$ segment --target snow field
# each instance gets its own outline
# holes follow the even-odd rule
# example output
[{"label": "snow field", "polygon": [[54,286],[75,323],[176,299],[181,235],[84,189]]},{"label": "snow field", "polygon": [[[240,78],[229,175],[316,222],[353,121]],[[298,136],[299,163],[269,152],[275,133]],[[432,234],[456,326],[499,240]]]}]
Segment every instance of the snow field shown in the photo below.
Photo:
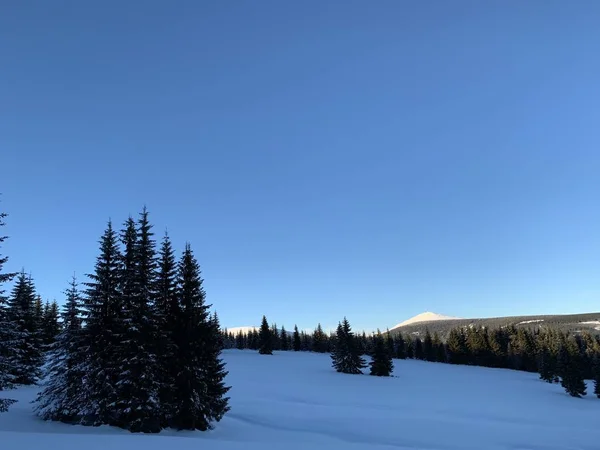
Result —
[{"label": "snow field", "polygon": [[600,446],[600,399],[590,395],[582,399],[571,398],[558,386],[539,381],[537,375],[513,371],[422,362],[395,360],[395,377],[389,378],[339,374],[332,370],[329,354],[277,352],[272,356],[262,356],[252,351],[226,350],[224,355],[229,373],[227,380],[231,387],[231,410],[214,430],[206,433],[166,431],[156,435],[139,435],[108,427],[93,428],[41,421],[33,415],[31,402],[38,388],[22,388],[9,393],[20,401],[8,413],[0,414],[0,439],[2,450],[19,450],[43,447],[65,450],[136,449],[152,450],[205,448],[219,450],[255,449],[279,445],[288,450],[302,449],[491,450],[509,449],[514,450],[597,450]]}]

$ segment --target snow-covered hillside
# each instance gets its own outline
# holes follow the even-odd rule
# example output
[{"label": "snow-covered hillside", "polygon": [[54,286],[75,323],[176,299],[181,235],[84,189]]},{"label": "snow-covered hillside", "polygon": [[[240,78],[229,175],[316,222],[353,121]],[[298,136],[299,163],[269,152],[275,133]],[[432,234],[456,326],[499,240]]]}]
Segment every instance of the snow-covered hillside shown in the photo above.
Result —
[{"label": "snow-covered hillside", "polygon": [[413,317],[398,324],[390,329],[393,330],[404,326],[422,322],[438,321],[453,320],[460,320],[461,318],[450,316],[443,315],[431,312],[424,312]]},{"label": "snow-covered hillside", "polygon": [[531,449],[544,450],[575,449],[588,450],[596,449],[600,440],[600,400],[590,395],[582,399],[571,398],[558,386],[542,382],[533,374],[506,370],[395,360],[395,379],[338,374],[331,369],[329,354],[277,352],[272,356],[263,356],[251,351],[228,350],[224,353],[228,368],[232,409],[211,433],[165,431],[157,435],[135,435],[119,429],[74,426],[40,421],[32,414],[30,401],[35,397],[36,388],[23,388],[9,393],[20,400],[8,413],[0,414],[0,449],[5,450],[41,449],[82,450],[162,450],[166,449],[181,450],[249,450],[263,448],[350,450],[508,450]]}]

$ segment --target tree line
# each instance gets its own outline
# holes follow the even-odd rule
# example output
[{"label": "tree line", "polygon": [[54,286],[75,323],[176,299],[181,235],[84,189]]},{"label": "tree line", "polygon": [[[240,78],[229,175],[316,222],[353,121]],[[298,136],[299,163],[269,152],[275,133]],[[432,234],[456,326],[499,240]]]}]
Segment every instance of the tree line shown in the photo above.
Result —
[{"label": "tree line", "polygon": [[[319,352],[336,354],[342,346],[351,350],[352,360],[347,369],[337,363],[333,367],[342,367],[341,372],[358,373],[367,364],[356,355],[370,355],[378,367],[390,367],[390,358],[403,359],[413,359],[434,362],[508,369],[531,372],[539,372],[541,379],[550,382],[559,382],[570,395],[578,397],[586,394],[585,378],[594,380],[594,394],[600,397],[600,336],[589,333],[575,334],[545,328],[527,329],[510,326],[493,329],[480,326],[457,327],[451,330],[446,339],[442,340],[438,333],[431,334],[427,329],[422,339],[419,335],[387,332],[368,335],[364,332],[355,336],[345,318],[336,331],[326,334],[319,323],[313,332],[299,331],[296,325],[292,334],[286,332],[285,327],[278,328],[276,324],[269,326],[264,316],[260,330],[232,333],[223,329],[223,340],[226,348],[262,350],[263,341],[260,337],[268,332],[270,350]],[[381,373],[390,374],[394,365],[388,370],[382,368]]]},{"label": "tree line", "polygon": [[[115,231],[110,220],[100,240],[99,252],[93,272],[87,275],[82,290],[74,276],[65,292],[65,303],[58,322],[58,306],[50,305],[42,310],[43,319],[39,319],[39,306],[32,279],[23,273],[18,276],[12,295],[8,299],[0,290],[0,390],[7,390],[17,384],[34,384],[43,379],[41,390],[35,402],[36,413],[44,419],[93,426],[107,424],[138,432],[157,432],[164,428],[208,430],[229,410],[228,386],[224,382],[227,372],[220,356],[223,345],[218,316],[207,303],[199,265],[189,243],[178,260],[169,237],[166,233],[158,249],[145,207],[137,221],[129,217],[119,232]],[[16,275],[1,272],[7,257],[0,257],[0,284],[9,281]],[[14,400],[0,400],[0,409],[6,409]],[[45,372],[40,371],[45,362]]]}]

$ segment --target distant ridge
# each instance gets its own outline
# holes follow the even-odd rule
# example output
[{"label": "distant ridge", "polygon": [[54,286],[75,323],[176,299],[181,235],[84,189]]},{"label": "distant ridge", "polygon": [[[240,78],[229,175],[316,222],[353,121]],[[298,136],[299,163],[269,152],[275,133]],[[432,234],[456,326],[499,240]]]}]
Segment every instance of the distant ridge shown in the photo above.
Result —
[{"label": "distant ridge", "polygon": [[464,320],[458,317],[448,316],[431,312],[424,312],[413,317],[398,324],[391,329],[392,330],[405,326],[414,324],[422,322],[441,321],[456,320]]}]

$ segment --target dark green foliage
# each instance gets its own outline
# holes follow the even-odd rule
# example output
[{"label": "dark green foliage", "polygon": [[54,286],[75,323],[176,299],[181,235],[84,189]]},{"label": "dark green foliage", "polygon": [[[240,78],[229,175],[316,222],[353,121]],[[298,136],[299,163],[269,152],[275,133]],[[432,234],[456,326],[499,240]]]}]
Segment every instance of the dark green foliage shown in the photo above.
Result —
[{"label": "dark green foliage", "polygon": [[592,374],[594,382],[594,393],[599,399],[600,397],[600,355],[596,352],[593,357]]},{"label": "dark green foliage", "polygon": [[433,346],[433,342],[432,337],[429,331],[429,329],[427,329],[423,340],[423,351],[424,359],[428,361],[435,361],[435,352]]},{"label": "dark green foliage", "polygon": [[574,397],[580,397],[586,395],[586,385],[583,377],[580,352],[575,339],[571,337],[561,346],[558,356],[558,363],[562,386],[568,394]]},{"label": "dark green foliage", "polygon": [[259,333],[259,354],[266,355],[272,355],[273,351],[273,339],[272,335],[266,316],[263,316]]},{"label": "dark green foliage", "polygon": [[333,366],[337,372],[352,374],[361,374],[366,365],[360,354],[354,334],[347,319],[345,317],[343,322],[338,325],[335,339],[331,356]]},{"label": "dark green foliage", "polygon": [[312,348],[314,352],[323,353],[327,352],[329,349],[328,336],[324,332],[322,328],[320,322],[316,328],[313,334],[313,339]]},{"label": "dark green foliage", "polygon": [[406,344],[403,335],[399,332],[394,338],[395,342],[396,354],[396,358],[401,359],[405,359],[407,358],[406,349]]},{"label": "dark green foliage", "polygon": [[8,318],[14,325],[19,336],[15,352],[12,359],[13,379],[15,384],[31,385],[36,383],[41,375],[41,369],[43,362],[42,343],[38,320],[35,309],[36,294],[33,279],[22,271],[18,277],[8,303]]},{"label": "dark green foliage", "polygon": [[123,427],[135,432],[160,432],[160,405],[158,404],[159,386],[157,360],[157,324],[153,310],[157,296],[157,262],[152,227],[148,221],[148,211],[144,208],[136,225],[130,217],[125,224],[125,229],[122,234],[123,252],[119,283],[121,292],[122,325],[118,331],[122,336],[116,350],[118,378],[116,411],[118,424]]},{"label": "dark green foliage", "polygon": [[415,337],[414,342],[414,358],[419,360],[423,360],[425,357],[423,346],[423,344],[420,338],[419,337]]},{"label": "dark green foliage", "polygon": [[155,309],[158,336],[156,350],[157,354],[159,387],[158,397],[160,404],[160,421],[162,426],[168,426],[176,415],[175,407],[176,387],[174,381],[177,377],[178,366],[177,361],[178,351],[177,342],[181,317],[181,310],[179,302],[177,279],[178,274],[174,251],[169,236],[165,232],[159,253],[158,264],[158,272],[156,282],[157,289]]},{"label": "dark green foliage", "polygon": [[541,379],[549,383],[555,382],[557,377],[556,372],[557,371],[555,359],[547,347],[543,347],[540,351],[538,355],[538,368],[540,379]]},{"label": "dark green foliage", "polygon": [[413,338],[409,335],[407,335],[406,338],[406,346],[405,344],[406,352],[406,358],[410,359],[414,359],[415,358],[415,354],[414,350],[415,350]]},{"label": "dark green foliage", "polygon": [[395,343],[393,337],[390,335],[389,330],[387,330],[384,337],[384,343],[389,354],[392,359],[396,354],[396,352]]},{"label": "dark green foliage", "polygon": [[374,345],[372,359],[370,363],[370,375],[377,376],[389,376],[393,370],[392,354],[386,346],[383,338],[379,332],[374,338]]},{"label": "dark green foliage", "polygon": [[230,389],[223,384],[226,373],[223,362],[219,358],[221,347],[219,327],[216,318],[210,318],[205,300],[206,295],[202,286],[203,281],[200,275],[200,269],[189,245],[187,244],[178,269],[178,292],[180,308],[178,332],[175,341],[177,352],[176,357],[177,375],[174,381],[175,385],[171,425],[176,429],[205,430],[212,428],[212,421],[219,421],[228,409],[228,399],[224,394]]},{"label": "dark green foliage", "polygon": [[41,329],[43,344],[47,347],[52,345],[55,341],[61,330],[61,327],[59,321],[59,309],[58,304],[55,300],[51,303],[47,302],[44,309],[43,318],[41,325]]},{"label": "dark green foliage", "polygon": [[282,326],[280,340],[281,338],[281,350],[284,351],[288,351],[290,348],[290,338],[284,326]]},{"label": "dark green foliage", "polygon": [[77,423],[80,419],[81,401],[80,396],[84,389],[83,383],[86,355],[82,350],[80,339],[82,327],[81,309],[82,301],[74,275],[66,292],[66,300],[62,314],[63,322],[62,330],[51,345],[49,355],[49,362],[46,372],[46,381],[36,400],[36,412],[45,420],[54,420],[69,423]]},{"label": "dark green foliage", "polygon": [[81,333],[81,344],[84,351],[89,355],[85,369],[85,377],[84,381],[85,391],[82,395],[81,404],[82,422],[89,425],[118,424],[114,406],[118,400],[117,394],[118,370],[116,349],[121,346],[122,334],[121,294],[120,289],[122,284],[121,269],[122,258],[119,251],[117,237],[110,221],[100,241],[100,254],[97,258],[94,273],[88,275],[89,281],[84,284],[87,288],[84,300],[83,317],[86,324]]},{"label": "dark green foliage", "polygon": [[[12,280],[17,275],[14,273],[4,272],[4,266],[8,261],[8,257],[0,255],[0,392],[12,389],[14,380],[13,375],[15,371],[13,363],[17,349],[17,344],[20,337],[13,322],[10,321],[7,308],[7,303],[8,299],[5,294],[4,284]],[[2,397],[0,400],[0,412],[5,412],[11,404],[15,403],[15,400]],[[0,227],[5,225],[4,220],[7,216],[6,213],[0,212]],[[0,245],[8,238],[0,233]]]},{"label": "dark green foliage", "polygon": [[441,340],[437,332],[435,332],[432,339],[432,344],[434,353],[434,357],[436,362],[443,362],[443,363],[447,362],[446,348],[444,344]]},{"label": "dark green foliage", "polygon": [[292,345],[294,351],[300,351],[301,349],[301,340],[299,331],[297,325],[295,325],[294,328],[293,337],[293,341]]},{"label": "dark green foliage", "polygon": [[455,364],[468,364],[468,352],[465,335],[463,330],[459,328],[451,329],[447,342],[447,349],[448,359],[450,363]]},{"label": "dark green foliage", "polygon": [[273,323],[271,326],[272,347],[273,350],[280,350],[281,348],[281,337],[278,329],[276,323]]},{"label": "dark green foliage", "polygon": [[487,338],[487,333],[485,329],[472,326],[467,329],[465,335],[465,340],[467,349],[469,356],[469,363],[475,365],[486,365],[489,359],[489,348]]}]

